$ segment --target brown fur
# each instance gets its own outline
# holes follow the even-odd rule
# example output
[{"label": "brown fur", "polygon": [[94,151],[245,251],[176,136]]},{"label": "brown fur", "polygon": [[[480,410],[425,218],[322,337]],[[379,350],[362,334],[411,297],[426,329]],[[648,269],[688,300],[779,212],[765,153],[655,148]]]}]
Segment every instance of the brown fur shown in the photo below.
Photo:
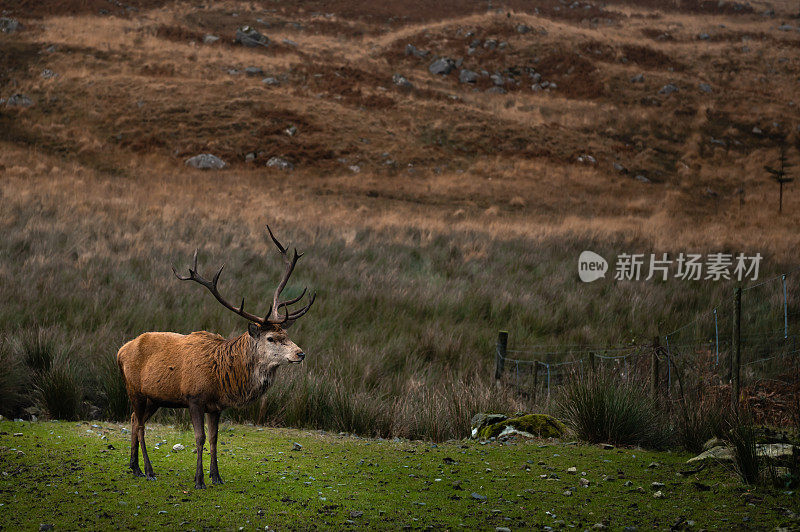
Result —
[{"label": "brown fur", "polygon": [[188,407],[190,402],[199,400],[207,405],[207,412],[248,403],[263,390],[253,388],[252,375],[255,362],[251,337],[246,333],[233,339],[225,339],[217,334],[201,331],[187,335],[153,332],[145,333],[124,345],[119,351],[117,358],[130,395],[141,394],[153,401]]}]

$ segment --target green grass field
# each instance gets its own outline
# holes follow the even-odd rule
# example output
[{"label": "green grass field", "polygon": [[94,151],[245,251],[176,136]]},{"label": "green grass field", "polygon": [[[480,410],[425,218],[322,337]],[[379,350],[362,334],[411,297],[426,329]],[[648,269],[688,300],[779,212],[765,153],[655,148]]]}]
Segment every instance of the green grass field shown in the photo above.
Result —
[{"label": "green grass field", "polygon": [[[608,450],[589,445],[538,441],[511,444],[452,441],[438,445],[416,441],[363,439],[329,433],[224,424],[220,430],[220,469],[226,484],[200,491],[193,488],[194,457],[192,432],[174,426],[154,425],[146,435],[157,478],[154,482],[136,478],[126,471],[130,443],[122,425],[111,423],[1,421],[0,426],[0,529],[29,530],[50,523],[57,529],[275,529],[495,529],[590,528],[601,522],[609,528],[668,529],[672,526],[726,530],[735,529],[771,530],[776,527],[799,528],[800,496],[766,488],[744,488],[730,470],[716,465],[685,476],[687,453],[659,453],[627,448]],[[663,498],[655,498],[651,483],[660,481]],[[181,452],[172,450],[177,442],[186,446]],[[303,447],[292,451],[295,441]]]}]

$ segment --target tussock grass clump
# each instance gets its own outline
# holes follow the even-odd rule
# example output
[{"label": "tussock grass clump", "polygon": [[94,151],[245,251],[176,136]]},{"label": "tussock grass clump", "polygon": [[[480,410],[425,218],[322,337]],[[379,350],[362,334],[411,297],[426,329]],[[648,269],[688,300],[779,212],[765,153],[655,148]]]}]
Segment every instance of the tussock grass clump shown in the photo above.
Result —
[{"label": "tussock grass clump", "polygon": [[576,377],[564,385],[556,406],[561,418],[581,439],[593,443],[608,442],[618,444],[639,445],[652,448],[662,446],[667,440],[663,430],[662,417],[652,399],[646,392],[646,388],[635,382],[623,381],[609,373],[601,371],[594,375],[586,377]]},{"label": "tussock grass clump", "polygon": [[3,379],[14,383],[19,393],[14,407],[8,408],[16,414],[22,413],[22,408],[29,405],[34,407],[29,413],[33,412],[45,414],[53,419],[78,419],[81,414],[81,406],[85,393],[84,381],[73,360],[75,355],[74,342],[62,331],[56,328],[30,327],[7,339],[6,356],[11,370],[9,375]]},{"label": "tussock grass clump", "polygon": [[2,371],[0,371],[0,414],[11,417],[15,416],[27,403],[26,387],[28,380],[28,374],[25,367],[12,351],[9,341],[5,338],[0,338],[0,367],[2,367]]},{"label": "tussock grass clump", "polygon": [[97,391],[99,401],[103,406],[102,412],[104,417],[108,419],[120,421],[126,420],[130,417],[131,408],[125,384],[120,373],[116,358],[116,353],[110,355],[101,357],[97,369],[95,386]]},{"label": "tussock grass clump", "polygon": [[762,477],[762,459],[759,455],[757,447],[758,439],[758,432],[748,413],[741,413],[730,422],[729,440],[733,451],[733,459],[734,469],[743,483],[750,485],[759,483]]},{"label": "tussock grass clump", "polygon": [[37,406],[52,419],[77,420],[81,414],[81,406],[84,393],[82,380],[78,372],[69,361],[59,361],[59,363],[46,372],[37,376],[35,385]]}]

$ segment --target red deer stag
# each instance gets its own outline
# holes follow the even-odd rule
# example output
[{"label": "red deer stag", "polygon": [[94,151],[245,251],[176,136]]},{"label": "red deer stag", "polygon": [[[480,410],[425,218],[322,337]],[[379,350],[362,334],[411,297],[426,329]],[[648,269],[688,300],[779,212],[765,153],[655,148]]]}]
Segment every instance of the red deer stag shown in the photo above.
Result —
[{"label": "red deer stag", "polygon": [[[285,272],[274,293],[272,303],[264,318],[244,311],[244,299],[237,308],[225,300],[218,290],[217,284],[224,265],[209,282],[197,272],[197,250],[194,254],[194,265],[185,278],[172,269],[178,279],[194,281],[207,288],[222,305],[250,322],[247,332],[233,339],[226,339],[216,334],[202,331],[185,335],[168,332],[148,332],[127,343],[118,351],[117,360],[133,407],[131,441],[130,468],[135,475],[155,479],[145,444],[145,424],[159,407],[189,409],[194,430],[197,450],[195,488],[205,488],[201,454],[205,442],[204,415],[207,414],[210,446],[210,478],[214,484],[223,483],[218,471],[216,447],[220,413],[225,408],[245,405],[263,394],[271,384],[277,368],[283,365],[302,362],[305,356],[302,350],[289,339],[285,331],[294,321],[306,313],[314,302],[316,294],[312,295],[310,302],[300,310],[289,312],[289,306],[300,301],[306,290],[292,300],[278,301],[300,256],[295,249],[291,259],[267,226],[270,237],[277,247],[286,264]],[[144,459],[145,475],[139,467],[138,454],[139,445]]]}]

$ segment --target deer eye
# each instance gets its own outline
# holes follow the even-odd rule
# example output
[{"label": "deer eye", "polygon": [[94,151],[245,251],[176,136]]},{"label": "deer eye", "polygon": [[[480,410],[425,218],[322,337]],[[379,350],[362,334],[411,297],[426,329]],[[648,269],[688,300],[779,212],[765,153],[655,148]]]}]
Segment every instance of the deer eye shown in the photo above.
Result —
[{"label": "deer eye", "polygon": [[267,341],[271,343],[275,343],[276,341],[277,340],[273,337],[267,337]]}]

